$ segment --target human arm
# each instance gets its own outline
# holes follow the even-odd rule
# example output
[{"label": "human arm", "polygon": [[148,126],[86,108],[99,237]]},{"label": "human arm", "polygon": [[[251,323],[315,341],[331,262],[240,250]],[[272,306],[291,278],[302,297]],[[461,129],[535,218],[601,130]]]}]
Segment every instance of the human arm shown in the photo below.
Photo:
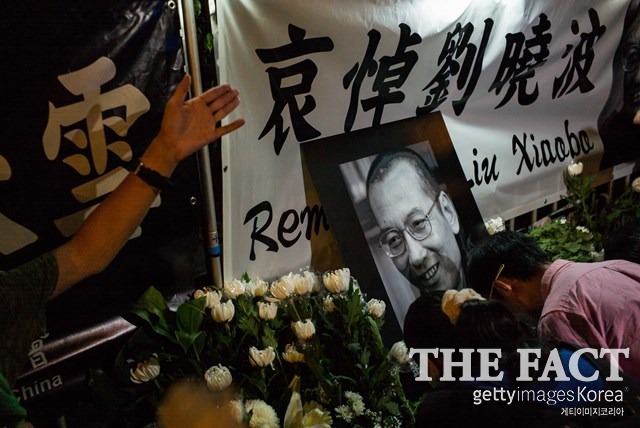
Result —
[{"label": "human arm", "polygon": [[[53,251],[58,265],[58,279],[52,296],[54,297],[81,280],[106,268],[142,221],[159,191],[133,174],[129,174],[120,184],[88,217],[74,236],[67,242]],[[218,126],[219,122],[239,105],[238,92],[226,84],[210,89],[199,96],[185,101],[191,78],[186,75],[166,105],[160,131],[142,155],[141,160],[147,168],[154,170],[163,176],[170,177],[179,162],[214,140],[244,125],[244,120],[238,119],[224,126]]]}]

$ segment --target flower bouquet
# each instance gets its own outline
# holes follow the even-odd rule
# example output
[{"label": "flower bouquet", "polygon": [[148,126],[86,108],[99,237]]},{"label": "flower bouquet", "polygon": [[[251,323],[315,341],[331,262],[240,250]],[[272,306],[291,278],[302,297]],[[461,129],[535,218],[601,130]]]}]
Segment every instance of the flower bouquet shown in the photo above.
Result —
[{"label": "flower bouquet", "polygon": [[180,379],[196,379],[206,384],[211,391],[226,391],[232,395],[231,405],[238,421],[248,426],[275,427],[412,427],[416,404],[405,398],[398,374],[412,363],[403,342],[397,342],[389,351],[383,343],[380,332],[385,312],[385,303],[375,299],[366,301],[356,281],[351,277],[348,269],[339,269],[320,276],[308,270],[282,277],[270,284],[258,278],[245,277],[225,283],[223,289],[207,288],[197,290],[174,310],[170,309],[160,292],[153,288],[148,289],[133,309],[139,327],[119,354],[113,373],[93,372],[92,382],[98,402],[120,426],[137,423],[134,419],[152,420],[167,388]]}]

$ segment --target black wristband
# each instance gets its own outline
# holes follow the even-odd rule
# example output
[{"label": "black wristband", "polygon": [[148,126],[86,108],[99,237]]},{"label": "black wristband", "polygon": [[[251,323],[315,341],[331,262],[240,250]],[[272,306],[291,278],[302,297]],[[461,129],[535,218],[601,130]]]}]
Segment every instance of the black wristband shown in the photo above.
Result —
[{"label": "black wristband", "polygon": [[175,186],[169,178],[162,175],[156,171],[145,166],[142,161],[136,162],[131,169],[131,172],[137,176],[149,185],[159,190],[167,190]]}]

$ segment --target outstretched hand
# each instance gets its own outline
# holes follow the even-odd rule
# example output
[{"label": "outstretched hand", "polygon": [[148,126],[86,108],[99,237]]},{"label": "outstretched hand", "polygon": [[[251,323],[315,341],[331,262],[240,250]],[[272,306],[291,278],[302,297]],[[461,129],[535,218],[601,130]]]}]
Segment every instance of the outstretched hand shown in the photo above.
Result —
[{"label": "outstretched hand", "polygon": [[240,127],[245,123],[243,119],[238,119],[224,126],[220,126],[219,122],[239,105],[238,91],[227,84],[218,86],[210,89],[196,97],[185,101],[190,85],[190,75],[185,75],[166,105],[160,131],[156,139],[177,163],[216,139]]},{"label": "outstretched hand", "polygon": [[[134,174],[130,174],[91,214],[71,240],[53,251],[58,265],[58,278],[54,292],[54,296],[87,277],[103,270],[113,259],[141,222],[159,191]],[[192,99],[185,101],[190,83],[190,76],[185,76],[166,105],[160,131],[142,155],[141,160],[146,167],[165,177],[170,177],[179,162],[212,141],[244,125],[244,120],[240,119],[221,127],[218,123],[239,105],[238,92],[227,85],[215,87]]]}]

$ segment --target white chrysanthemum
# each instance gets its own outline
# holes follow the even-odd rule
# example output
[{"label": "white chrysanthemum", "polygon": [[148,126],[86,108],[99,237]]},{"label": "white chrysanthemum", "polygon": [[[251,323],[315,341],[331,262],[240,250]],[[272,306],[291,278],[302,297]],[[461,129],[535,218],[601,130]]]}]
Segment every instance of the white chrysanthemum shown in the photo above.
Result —
[{"label": "white chrysanthemum", "polygon": [[194,293],[194,299],[202,298],[202,297],[206,298],[205,303],[206,308],[213,308],[215,305],[220,303],[222,295],[219,291],[213,290],[207,288],[202,290],[196,290]]},{"label": "white chrysanthemum", "polygon": [[217,304],[211,310],[211,315],[214,320],[219,323],[227,322],[231,320],[235,314],[235,307],[232,300]]},{"label": "white chrysanthemum", "polygon": [[638,193],[640,193],[640,177],[638,177],[633,180],[631,185],[633,190]]},{"label": "white chrysanthemum", "polygon": [[135,369],[132,368],[130,371],[130,379],[133,383],[140,384],[148,382],[156,378],[160,373],[160,366],[159,361],[155,352],[150,358],[144,361],[137,364]]},{"label": "white chrysanthemum", "polygon": [[273,370],[273,362],[275,358],[275,353],[274,348],[270,346],[265,349],[260,350],[252,346],[249,350],[249,359],[251,364],[255,367],[265,367],[270,366]]},{"label": "white chrysanthemum", "polygon": [[304,354],[299,352],[296,347],[294,343],[290,343],[285,346],[285,350],[282,356],[284,360],[290,363],[300,363],[304,362]]},{"label": "white chrysanthemum", "polygon": [[352,411],[350,407],[346,405],[342,405],[334,409],[336,413],[336,414],[344,420],[345,422],[350,423],[354,416]]},{"label": "white chrysanthemum", "polygon": [[366,409],[363,399],[361,395],[355,392],[351,391],[345,391],[345,398],[350,401],[352,410],[356,416],[362,415]]},{"label": "white chrysanthemum", "polygon": [[311,338],[315,333],[315,326],[310,318],[304,321],[294,321],[291,325],[295,333],[297,338],[301,340],[307,340]]},{"label": "white chrysanthemum", "polygon": [[317,403],[313,402],[314,407],[311,407],[305,404],[304,409],[304,416],[302,422],[302,427],[323,428],[331,428],[333,421],[329,411],[325,410]]},{"label": "white chrysanthemum", "polygon": [[253,280],[246,284],[245,289],[245,293],[252,297],[261,297],[267,294],[269,290],[269,284],[265,281],[257,277]]},{"label": "white chrysanthemum", "polygon": [[276,317],[278,308],[278,304],[271,302],[258,302],[258,312],[261,319],[266,320],[272,320]]},{"label": "white chrysanthemum", "polygon": [[297,274],[293,276],[294,286],[295,293],[300,296],[303,296],[311,293],[313,289],[313,282],[309,281],[303,275]]},{"label": "white chrysanthemum", "polygon": [[367,310],[372,317],[378,319],[382,318],[384,316],[386,309],[386,303],[381,300],[372,298],[367,302],[366,306]]},{"label": "white chrysanthemum", "polygon": [[590,232],[588,228],[578,225],[580,226],[576,226],[576,230],[586,234],[590,234]]},{"label": "white chrysanthemum", "polygon": [[230,299],[235,299],[239,296],[245,293],[245,285],[241,280],[235,279],[230,282],[225,281],[224,284],[223,291],[226,297]]},{"label": "white chrysanthemum", "polygon": [[230,407],[230,412],[237,424],[241,424],[244,422],[246,414],[245,411],[245,407],[243,402],[239,400],[232,400],[228,402],[229,409]]},{"label": "white chrysanthemum", "polygon": [[567,171],[570,176],[577,176],[581,174],[583,170],[583,166],[582,162],[577,162],[571,161],[571,162],[567,167]]},{"label": "white chrysanthemum", "polygon": [[329,313],[333,312],[335,310],[336,306],[332,296],[331,295],[327,295],[323,300],[323,302],[324,310]]},{"label": "white chrysanthemum", "polygon": [[486,222],[485,223],[485,227],[489,235],[493,235],[498,232],[504,231],[506,228],[503,220],[500,216],[495,218],[490,219]]},{"label": "white chrysanthemum", "polygon": [[404,341],[399,341],[394,343],[391,348],[389,354],[393,360],[400,364],[405,364],[409,362],[410,358],[408,353],[408,349]]},{"label": "white chrysanthemum", "polygon": [[332,272],[325,273],[323,276],[323,282],[327,290],[332,293],[335,294],[341,293],[347,290],[349,286],[351,276],[350,275],[350,271],[347,267],[342,269],[339,269]]},{"label": "white chrysanthemum", "polygon": [[453,325],[456,325],[458,319],[461,311],[462,304],[468,300],[486,300],[481,295],[471,288],[467,288],[460,290],[448,290],[443,294],[441,306],[442,310],[448,317],[450,321]]},{"label": "white chrysanthemum", "polygon": [[279,419],[274,409],[262,400],[247,400],[245,403],[245,408],[248,414],[250,414],[249,427],[252,428],[279,428]]},{"label": "white chrysanthemum", "polygon": [[305,271],[302,275],[305,280],[310,283],[311,283],[311,287],[313,292],[318,292],[320,291],[322,286],[322,282],[319,276],[313,272],[309,271]]},{"label": "white chrysanthemum", "polygon": [[277,280],[271,285],[270,290],[272,295],[278,299],[283,300],[287,298],[293,294],[295,290],[295,286],[292,272],[286,275]]},{"label": "white chrysanthemum", "polygon": [[225,389],[232,384],[232,376],[228,368],[219,364],[216,366],[212,366],[205,372],[204,377],[208,388],[212,391],[221,391]]}]

